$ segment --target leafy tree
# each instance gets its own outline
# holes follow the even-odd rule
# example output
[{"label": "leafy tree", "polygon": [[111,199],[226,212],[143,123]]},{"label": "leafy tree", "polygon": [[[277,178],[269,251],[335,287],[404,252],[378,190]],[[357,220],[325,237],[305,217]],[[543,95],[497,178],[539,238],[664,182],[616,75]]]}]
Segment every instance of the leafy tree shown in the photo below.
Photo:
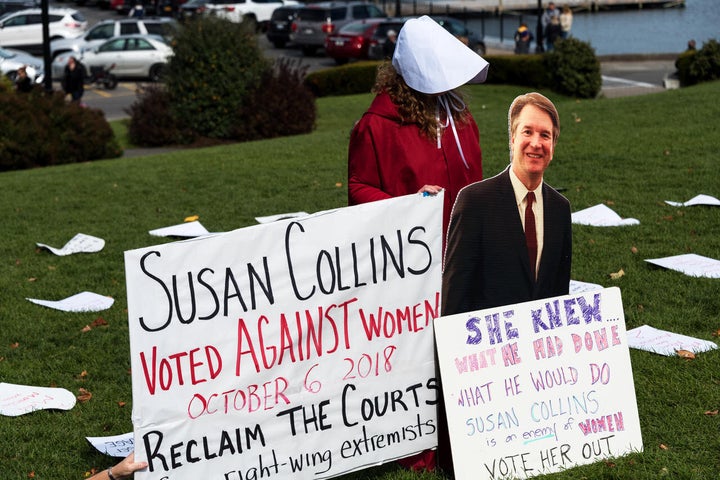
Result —
[{"label": "leafy tree", "polygon": [[233,131],[234,118],[248,93],[257,88],[269,66],[258,45],[253,31],[243,23],[236,23],[210,16],[200,16],[182,29],[174,39],[174,53],[168,65],[165,80],[173,114],[187,127],[201,136],[217,138],[229,138]]}]

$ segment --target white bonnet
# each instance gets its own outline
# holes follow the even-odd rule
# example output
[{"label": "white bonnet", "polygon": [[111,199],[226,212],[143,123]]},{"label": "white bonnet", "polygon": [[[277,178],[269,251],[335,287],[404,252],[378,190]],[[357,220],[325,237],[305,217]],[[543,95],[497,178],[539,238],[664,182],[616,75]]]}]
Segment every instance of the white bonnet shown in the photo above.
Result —
[{"label": "white bonnet", "polygon": [[422,17],[406,21],[400,31],[392,60],[393,66],[411,88],[424,94],[437,94],[452,90],[468,83],[480,83],[486,80],[489,63],[428,16]]}]

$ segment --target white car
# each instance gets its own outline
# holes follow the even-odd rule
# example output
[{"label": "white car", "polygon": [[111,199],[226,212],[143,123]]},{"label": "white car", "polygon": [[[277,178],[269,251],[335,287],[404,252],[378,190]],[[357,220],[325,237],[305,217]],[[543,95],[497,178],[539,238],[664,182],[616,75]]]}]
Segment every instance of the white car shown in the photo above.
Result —
[{"label": "white car", "polygon": [[118,36],[137,34],[150,34],[164,36],[173,36],[179,28],[178,22],[174,19],[166,17],[156,18],[128,18],[115,20],[111,19],[104,20],[92,26],[83,35],[73,38],[56,39],[50,42],[50,53],[52,58],[61,53],[70,52],[78,54],[83,50],[98,46],[108,39]]},{"label": "white car", "polygon": [[[12,13],[0,18],[0,46],[5,47],[11,47],[27,51],[31,53],[42,53],[43,36],[42,31],[42,17],[40,9],[28,9]],[[87,30],[88,23],[84,15],[78,10],[66,8],[49,8],[49,38],[52,39],[77,37]]]},{"label": "white car", "polygon": [[205,13],[218,16],[236,23],[247,22],[255,26],[255,30],[265,30],[274,10],[279,7],[286,6],[299,5],[298,1],[292,0],[209,0],[205,7]]},{"label": "white car", "polygon": [[70,56],[75,56],[84,67],[86,74],[89,74],[91,67],[101,67],[108,68],[112,66],[112,73],[117,77],[141,78],[153,81],[160,81],[164,69],[173,52],[171,47],[165,43],[161,37],[153,35],[132,35],[115,37],[94,48],[84,51],[79,55],[66,52],[57,56],[52,63],[52,70],[53,78],[61,79]]},{"label": "white car", "polygon": [[26,66],[26,73],[33,83],[37,84],[42,83],[44,76],[44,65],[42,59],[28,54],[19,50],[0,48],[0,72],[12,81],[16,79],[17,70],[23,66]]}]

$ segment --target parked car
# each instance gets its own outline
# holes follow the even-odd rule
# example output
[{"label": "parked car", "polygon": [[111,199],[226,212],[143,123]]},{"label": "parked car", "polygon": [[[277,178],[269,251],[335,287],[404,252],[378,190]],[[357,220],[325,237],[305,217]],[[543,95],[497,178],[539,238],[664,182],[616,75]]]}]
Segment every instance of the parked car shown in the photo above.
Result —
[{"label": "parked car", "polygon": [[139,2],[143,5],[143,16],[156,15],[156,5],[155,0],[110,0],[110,9],[121,15],[128,15],[131,9]]},{"label": "parked car", "polygon": [[184,22],[189,20],[196,16],[204,13],[206,9],[206,5],[209,0],[189,0],[178,7],[177,11],[176,16],[179,21]]},{"label": "parked car", "polygon": [[0,0],[0,16],[16,11],[34,8],[39,8],[39,1],[35,0]]},{"label": "parked car", "polygon": [[79,37],[53,40],[50,44],[50,51],[52,59],[60,53],[71,52],[78,54],[82,51],[99,45],[110,38],[123,35],[140,34],[152,34],[167,37],[172,37],[180,26],[175,19],[164,18],[130,18],[118,20],[104,20],[96,24]]},{"label": "parked car", "polygon": [[[8,14],[0,19],[0,44],[4,47],[11,47],[26,51],[41,54],[43,39],[41,9],[27,9]],[[87,30],[88,23],[84,15],[78,10],[66,8],[50,8],[48,12],[49,20],[48,26],[50,39],[77,37]]]},{"label": "parked car", "polygon": [[375,60],[380,60],[384,59],[388,56],[386,48],[386,43],[388,39],[388,32],[392,30],[398,35],[406,19],[404,18],[390,18],[377,25],[370,39],[368,50],[368,59]]},{"label": "parked car", "polygon": [[297,4],[292,6],[284,6],[276,8],[273,12],[267,27],[266,36],[269,41],[277,48],[284,48],[290,40],[290,33],[292,22],[295,20],[297,12],[300,7]]},{"label": "parked car", "polygon": [[385,58],[382,49],[382,44],[378,40],[387,38],[387,32],[393,28],[397,33],[403,25],[402,20],[391,20],[380,18],[373,18],[355,21],[345,25],[337,32],[326,37],[325,50],[327,56],[334,59],[337,64],[343,64],[352,59],[368,59],[370,49],[373,45],[380,45],[380,58]]},{"label": "parked car", "polygon": [[337,32],[342,26],[355,20],[371,18],[384,18],[388,17],[379,7],[372,3],[352,1],[350,2],[321,2],[304,6],[298,10],[296,19],[292,23],[290,39],[301,48],[303,54],[309,56],[315,54],[318,48],[323,48],[325,44],[325,36]]},{"label": "parked car", "polygon": [[26,72],[28,76],[34,84],[42,83],[44,76],[44,68],[43,59],[32,56],[22,51],[11,49],[0,48],[0,73],[6,76],[13,82],[17,75],[17,71],[21,66],[26,66]]},{"label": "parked car", "polygon": [[446,16],[432,16],[430,17],[461,41],[478,54],[483,55],[486,53],[486,47],[483,38],[478,37],[474,32],[468,29],[462,21]]},{"label": "parked car", "polygon": [[[484,40],[466,27],[462,21],[446,16],[431,16],[436,22],[442,26],[457,38],[479,54],[484,55],[486,51]],[[368,54],[369,59],[379,60],[385,58],[384,49],[384,43],[387,38],[387,31],[391,29],[398,33],[404,22],[411,17],[399,19],[388,19],[388,23],[379,25],[376,30],[370,43]]]},{"label": "parked car", "polygon": [[206,5],[206,12],[217,15],[219,17],[238,23],[243,22],[247,22],[254,25],[256,31],[262,31],[266,29],[274,10],[285,5],[298,5],[298,2],[294,0],[210,0]]},{"label": "parked car", "polygon": [[[128,36],[115,37],[92,49],[84,51],[78,58],[86,73],[90,73],[90,68],[99,66],[107,68],[113,65],[112,72],[117,78],[140,78],[158,81],[162,78],[163,71],[172,53],[172,49],[160,36],[152,35],[130,35]],[[71,53],[65,53],[57,56],[52,63],[52,73],[55,78],[62,78],[66,66]]]}]

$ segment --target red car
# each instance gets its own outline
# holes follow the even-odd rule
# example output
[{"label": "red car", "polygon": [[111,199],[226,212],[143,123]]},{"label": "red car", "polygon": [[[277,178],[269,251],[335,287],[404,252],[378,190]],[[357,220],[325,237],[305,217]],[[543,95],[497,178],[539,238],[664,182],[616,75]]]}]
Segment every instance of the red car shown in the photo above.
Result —
[{"label": "red car", "polygon": [[[337,32],[326,37],[325,44],[326,55],[335,60],[337,64],[343,64],[352,59],[369,59],[368,52],[371,46],[378,43],[378,38],[376,32],[379,26],[388,24],[389,20],[385,18],[370,18],[352,22],[345,25]],[[396,32],[403,24],[398,22]]]}]

